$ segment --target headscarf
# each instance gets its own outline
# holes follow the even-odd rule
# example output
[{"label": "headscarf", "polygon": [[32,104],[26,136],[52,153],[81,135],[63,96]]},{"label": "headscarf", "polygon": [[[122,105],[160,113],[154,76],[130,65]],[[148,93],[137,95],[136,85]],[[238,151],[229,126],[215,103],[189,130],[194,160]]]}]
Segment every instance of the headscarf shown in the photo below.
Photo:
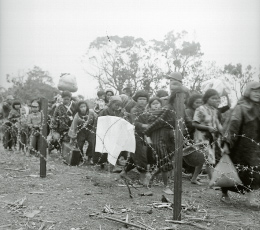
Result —
[{"label": "headscarf", "polygon": [[129,101],[129,99],[127,95],[123,94],[122,94],[120,95],[119,95],[122,101],[122,107],[125,108]]},{"label": "headscarf", "polygon": [[237,105],[240,105],[243,109],[245,116],[246,120],[249,121],[253,120],[256,118],[260,119],[260,102],[255,102],[250,99],[250,94],[253,89],[260,89],[260,83],[258,82],[249,82],[246,86],[243,96],[237,103]]},{"label": "headscarf", "polygon": [[149,96],[147,92],[143,90],[138,90],[140,91],[137,91],[133,98],[135,102],[136,101],[137,103],[138,98],[141,97],[146,97],[148,102],[149,98]]}]

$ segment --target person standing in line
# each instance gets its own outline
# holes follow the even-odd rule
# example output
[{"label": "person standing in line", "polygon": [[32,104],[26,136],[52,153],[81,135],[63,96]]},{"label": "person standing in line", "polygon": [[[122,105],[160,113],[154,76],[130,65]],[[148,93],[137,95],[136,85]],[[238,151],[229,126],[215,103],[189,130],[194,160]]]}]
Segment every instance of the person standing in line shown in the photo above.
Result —
[{"label": "person standing in line", "polygon": [[[222,126],[219,121],[217,115],[217,106],[219,95],[217,91],[213,89],[208,89],[203,96],[203,102],[204,104],[197,108],[195,111],[192,124],[196,129],[194,135],[194,140],[195,144],[203,144],[205,147],[206,169],[210,179],[213,171],[213,167],[216,163],[216,156],[215,152],[218,147],[218,141],[217,141],[220,136],[219,134],[222,133]],[[196,167],[193,175],[191,181],[191,183],[200,185],[200,182],[198,182],[197,178],[202,169],[203,164]]]},{"label": "person standing in line", "polygon": [[255,208],[260,208],[260,202],[253,195],[253,190],[260,189],[260,82],[249,82],[247,85],[242,98],[238,102],[233,111],[224,136],[224,144],[223,153],[228,154],[236,167],[240,178],[243,184],[232,187],[223,187],[222,192],[221,201],[227,203],[231,202],[227,191],[231,191],[247,195],[246,205]]},{"label": "person standing in line", "polygon": [[52,129],[60,134],[60,142],[69,142],[68,132],[69,130],[76,112],[76,105],[75,103],[71,101],[72,94],[68,91],[63,91],[61,95],[63,100],[62,103],[57,106],[54,112],[53,118],[52,121]]}]

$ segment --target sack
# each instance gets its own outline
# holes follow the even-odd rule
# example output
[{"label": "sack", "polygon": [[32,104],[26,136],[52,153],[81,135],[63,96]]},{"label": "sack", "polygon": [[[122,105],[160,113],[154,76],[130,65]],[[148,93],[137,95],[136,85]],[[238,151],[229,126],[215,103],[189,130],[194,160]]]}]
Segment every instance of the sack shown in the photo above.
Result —
[{"label": "sack", "polygon": [[202,90],[203,94],[204,93],[209,89],[214,89],[218,92],[220,96],[225,96],[225,95],[230,93],[232,91],[226,82],[226,81],[219,79],[209,79],[211,80],[204,81],[201,86]]},{"label": "sack", "polygon": [[239,177],[235,167],[234,166],[229,156],[225,154],[226,155],[223,155],[216,167],[215,166],[214,171],[212,175],[212,178],[209,184],[210,187],[214,186],[223,187],[233,187],[237,185],[242,184],[242,182]]},{"label": "sack", "polygon": [[64,91],[76,92],[78,89],[76,78],[76,77],[70,74],[65,74],[61,76],[59,80],[58,87],[59,90]]}]

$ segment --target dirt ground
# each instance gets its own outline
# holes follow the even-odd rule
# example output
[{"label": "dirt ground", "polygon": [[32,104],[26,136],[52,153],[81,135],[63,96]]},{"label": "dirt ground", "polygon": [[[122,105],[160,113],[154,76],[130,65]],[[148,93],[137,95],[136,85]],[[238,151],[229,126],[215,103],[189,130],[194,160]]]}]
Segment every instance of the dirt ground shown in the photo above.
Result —
[{"label": "dirt ground", "polygon": [[[183,198],[181,202],[185,205],[182,214],[182,224],[166,222],[166,220],[172,220],[172,209],[153,207],[152,203],[161,203],[162,194],[162,185],[159,177],[156,185],[150,189],[154,196],[139,196],[139,193],[148,192],[147,188],[141,187],[137,190],[132,188],[133,199],[130,198],[127,188],[122,186],[124,184],[116,173],[111,173],[105,170],[101,170],[99,166],[84,165],[76,167],[65,165],[59,156],[53,155],[48,158],[47,167],[47,178],[39,178],[39,157],[27,157],[19,152],[5,152],[1,144],[0,152],[0,229],[10,229],[21,230],[34,229],[41,230],[45,229],[66,230],[100,229],[107,230],[126,229],[126,225],[104,218],[111,217],[123,220],[128,214],[129,222],[142,226],[146,225],[148,229],[224,229],[228,230],[235,229],[260,229],[260,212],[244,207],[244,197],[231,192],[232,205],[227,205],[220,202],[220,191],[207,188],[207,184],[202,186],[192,185],[187,177],[183,177]],[[102,212],[107,204],[114,214]],[[133,178],[138,178],[138,174],[132,171],[129,175]],[[138,229],[129,225],[127,229]],[[174,198],[166,195],[169,200]]]}]

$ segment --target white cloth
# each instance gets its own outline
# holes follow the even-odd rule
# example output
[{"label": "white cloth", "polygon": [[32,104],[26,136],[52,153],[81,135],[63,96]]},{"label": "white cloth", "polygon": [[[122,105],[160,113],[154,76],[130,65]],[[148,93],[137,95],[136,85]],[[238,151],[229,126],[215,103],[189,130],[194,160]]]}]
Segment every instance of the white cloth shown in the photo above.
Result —
[{"label": "white cloth", "polygon": [[215,78],[202,82],[201,87],[204,94],[208,89],[214,89],[218,92],[220,96],[224,96],[226,91],[227,94],[229,94],[231,93],[231,89],[227,82],[226,81],[221,79],[216,79]]},{"label": "white cloth", "polygon": [[134,131],[134,126],[125,120],[119,117],[111,116],[103,116],[98,118],[97,124],[96,137],[96,143],[95,152],[108,153],[108,162],[115,166],[118,157],[121,151],[135,152],[136,145]]}]

